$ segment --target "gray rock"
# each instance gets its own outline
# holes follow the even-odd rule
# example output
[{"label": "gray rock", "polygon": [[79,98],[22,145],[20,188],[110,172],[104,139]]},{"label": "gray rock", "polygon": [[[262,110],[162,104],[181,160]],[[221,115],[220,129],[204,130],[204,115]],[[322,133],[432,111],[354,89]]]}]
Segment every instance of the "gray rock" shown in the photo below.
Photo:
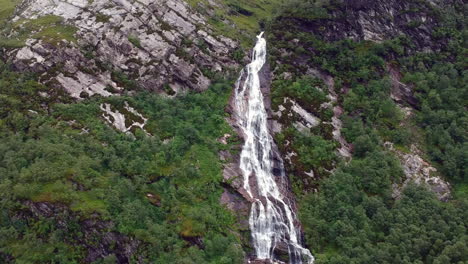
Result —
[{"label": "gray rock", "polygon": [[392,143],[386,141],[385,145],[388,149],[394,152],[401,162],[405,177],[400,184],[393,184],[393,192],[392,196],[397,199],[400,198],[403,190],[409,183],[414,183],[425,186],[436,194],[439,200],[446,201],[451,197],[451,193],[450,184],[446,181],[437,173],[437,169],[432,166],[420,156],[422,155],[420,150],[413,144],[409,153],[405,153],[394,148]]},{"label": "gray rock", "polygon": [[[118,263],[129,263],[131,258],[135,255],[141,242],[117,232],[108,231],[115,225],[110,221],[103,221],[93,216],[89,218],[80,220],[78,227],[83,235],[74,242],[83,246],[87,253],[84,262],[89,263],[99,260],[111,255],[115,255],[117,259]],[[54,218],[55,228],[67,233],[70,226],[67,222],[77,219],[81,219],[75,213],[69,210],[66,206],[58,204],[46,202],[34,202],[29,201],[25,202],[27,210],[28,217],[41,218]],[[142,261],[136,261],[139,263]]]},{"label": "gray rock", "polygon": [[[110,70],[120,71],[134,79],[142,88],[154,91],[163,91],[162,86],[166,84],[176,87],[183,91],[192,90],[202,91],[208,88],[210,81],[201,71],[202,67],[219,71],[239,66],[230,57],[230,53],[239,45],[234,41],[223,36],[214,36],[205,18],[196,12],[183,0],[152,1],[102,0],[89,1],[85,0],[24,0],[18,8],[14,22],[23,18],[33,19],[46,15],[56,15],[64,18],[65,23],[77,27],[76,43],[63,42],[58,45],[53,45],[31,39],[27,41],[25,47],[8,52],[8,59],[18,70],[33,71],[44,75],[41,81],[46,84],[51,83],[65,90],[77,99],[82,92],[107,96],[114,93],[103,89],[109,85],[118,90],[124,90],[111,79]],[[207,49],[191,44],[189,48],[184,40],[189,40],[195,43],[196,39],[203,39],[208,45]],[[183,57],[175,55],[176,51],[186,49],[191,52]],[[55,67],[56,71],[50,71]]]}]

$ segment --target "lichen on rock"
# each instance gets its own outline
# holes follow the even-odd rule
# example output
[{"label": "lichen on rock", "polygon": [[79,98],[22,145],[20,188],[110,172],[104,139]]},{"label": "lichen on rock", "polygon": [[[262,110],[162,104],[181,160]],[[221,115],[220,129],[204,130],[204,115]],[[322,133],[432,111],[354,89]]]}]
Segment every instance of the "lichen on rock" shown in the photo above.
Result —
[{"label": "lichen on rock", "polygon": [[[179,0],[158,1],[98,0],[93,1],[81,0],[77,1],[63,0],[46,1],[40,0],[25,0],[18,6],[13,21],[38,18],[49,15],[57,16],[63,18],[63,23],[76,27],[77,31],[75,35],[77,42],[62,41],[56,45],[28,38],[23,48],[10,50],[7,55],[10,62],[18,69],[36,72],[43,75],[41,81],[46,84],[52,84],[67,91],[75,98],[79,98],[82,91],[89,95],[96,94],[107,96],[120,93],[126,88],[116,84],[111,75],[112,71],[121,72],[135,80],[139,87],[147,90],[163,92],[163,86],[169,84],[181,92],[189,90],[204,91],[210,84],[210,79],[204,75],[202,69],[213,71],[224,71],[238,66],[229,54],[239,46],[235,41],[223,36],[215,36],[205,18],[192,9],[185,1]],[[181,49],[186,56],[175,55]],[[106,86],[112,86],[111,92],[106,90]]]}]

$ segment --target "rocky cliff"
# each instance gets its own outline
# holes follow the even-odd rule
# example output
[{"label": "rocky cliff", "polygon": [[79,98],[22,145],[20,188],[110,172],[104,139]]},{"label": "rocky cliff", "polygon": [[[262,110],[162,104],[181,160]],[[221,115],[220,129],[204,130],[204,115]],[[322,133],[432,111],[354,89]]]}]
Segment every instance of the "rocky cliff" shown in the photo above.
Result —
[{"label": "rocky cliff", "polygon": [[[30,71],[40,75],[40,80],[43,84],[66,90],[73,98],[83,98],[96,94],[107,96],[120,93],[138,86],[146,90],[165,92],[170,95],[189,90],[203,91],[211,84],[210,76],[217,72],[225,73],[238,66],[230,54],[239,46],[236,41],[214,33],[206,18],[202,16],[183,0],[159,1],[129,1],[125,0],[107,1],[90,1],[84,0],[76,1],[56,0],[52,1],[28,0],[18,5],[13,19],[14,26],[9,34],[10,38],[23,39],[24,47],[6,51],[6,56],[18,71]],[[34,32],[26,36],[20,32],[27,30],[28,23],[35,23],[55,17],[61,18],[60,23],[75,28],[72,40],[61,39],[59,31],[57,40],[53,42],[46,38],[34,37]],[[129,85],[129,80],[136,81],[135,85]]]},{"label": "rocky cliff", "polygon": [[[314,182],[319,178],[329,174],[336,164],[332,159],[313,166],[307,165],[301,158],[299,140],[300,136],[291,132],[292,127],[304,135],[317,135],[327,140],[333,140],[338,155],[349,161],[354,147],[341,134],[343,114],[354,117],[362,115],[358,112],[348,112],[344,104],[349,92],[359,85],[366,86],[370,80],[382,78],[390,79],[391,90],[388,95],[399,106],[401,113],[407,105],[410,109],[420,109],[420,104],[411,85],[405,84],[401,81],[402,77],[400,60],[408,60],[412,56],[423,56],[442,52],[450,46],[448,38],[442,38],[442,10],[446,8],[450,9],[461,5],[460,1],[377,1],[356,0],[352,1],[331,1],[297,2],[284,10],[271,25],[269,31],[271,58],[273,69],[273,103],[275,131],[280,137],[283,156],[291,173],[298,175],[302,186],[314,189]],[[436,176],[437,180],[431,182],[431,188],[438,189],[439,198],[445,200],[449,192],[447,182]],[[421,174],[410,169],[412,165],[402,159],[402,165],[408,178],[412,178],[419,182],[427,182]],[[293,89],[306,89],[307,83],[312,83],[313,89],[307,88],[309,95]],[[367,54],[376,55],[360,60],[359,56]],[[396,126],[402,128],[406,125],[401,124]]]}]

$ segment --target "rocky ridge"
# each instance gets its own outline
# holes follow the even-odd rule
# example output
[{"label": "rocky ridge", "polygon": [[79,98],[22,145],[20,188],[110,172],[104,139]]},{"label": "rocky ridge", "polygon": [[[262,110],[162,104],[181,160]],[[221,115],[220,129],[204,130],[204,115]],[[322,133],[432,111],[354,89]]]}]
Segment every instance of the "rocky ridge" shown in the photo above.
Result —
[{"label": "rocky ridge", "polygon": [[326,41],[335,41],[347,38],[357,41],[371,41],[379,43],[400,36],[409,35],[414,38],[415,49],[425,51],[438,50],[444,43],[440,41],[433,41],[433,29],[438,25],[437,16],[437,9],[443,8],[451,6],[453,2],[460,2],[456,0],[405,1],[394,0],[384,1],[361,0],[353,0],[349,1],[333,1],[326,7],[327,11],[327,15],[322,15],[317,19],[308,21],[304,24],[302,20],[305,32],[320,32],[320,34]]},{"label": "rocky ridge", "polygon": [[85,0],[72,1],[68,0],[45,1],[41,0],[28,0],[22,2],[17,8],[13,22],[22,24],[24,20],[32,20],[48,15],[58,16],[63,18],[65,24],[76,27],[76,42],[63,40],[56,45],[40,39],[27,38],[24,47],[8,51],[7,56],[17,70],[34,72],[40,74],[41,83],[64,89],[74,98],[82,98],[96,94],[107,96],[120,93],[128,88],[118,75],[122,75],[136,81],[137,85],[147,90],[165,92],[171,95],[189,90],[201,91],[206,89],[211,82],[207,74],[214,72],[225,72],[238,66],[229,54],[238,46],[237,42],[222,36],[214,36],[206,19],[191,8],[185,1],[179,0],[158,1],[100,0],[91,1]]}]

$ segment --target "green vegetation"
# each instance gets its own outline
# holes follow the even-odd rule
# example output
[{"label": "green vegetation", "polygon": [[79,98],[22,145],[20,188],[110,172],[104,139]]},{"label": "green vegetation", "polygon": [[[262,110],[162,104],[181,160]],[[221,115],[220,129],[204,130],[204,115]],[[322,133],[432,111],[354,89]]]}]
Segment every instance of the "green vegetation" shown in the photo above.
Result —
[{"label": "green vegetation", "polygon": [[4,25],[6,19],[7,20],[13,13],[15,8],[19,1],[17,0],[0,0],[0,7],[1,5],[0,14],[0,25]]},{"label": "green vegetation", "polygon": [[274,90],[273,88],[272,98],[273,108],[277,108],[279,104],[283,103],[284,98],[292,98],[296,99],[299,104],[303,106],[307,107],[310,112],[317,113],[319,112],[319,106],[323,103],[327,101],[325,90],[327,89],[323,83],[323,81],[317,78],[305,77],[296,81],[286,80],[276,80],[273,84]]},{"label": "green vegetation", "polygon": [[[335,150],[336,144],[330,141],[332,129],[331,125],[322,123],[317,127],[309,129],[302,129],[298,130],[296,123],[302,121],[293,110],[293,101],[310,113],[311,113],[324,122],[330,122],[333,114],[331,109],[319,107],[324,103],[328,101],[326,92],[328,89],[322,80],[308,76],[293,80],[278,79],[273,81],[271,97],[273,110],[278,112],[280,104],[284,109],[278,121],[285,126],[283,131],[276,135],[276,140],[279,147],[283,153],[298,153],[291,157],[291,163],[287,164],[291,184],[296,195],[301,196],[305,190],[308,190],[314,187],[316,183],[310,175],[310,172],[319,177],[329,175],[328,171],[332,168],[336,160]],[[309,175],[303,173],[308,171]]]},{"label": "green vegetation", "polygon": [[[140,93],[133,97],[92,98],[73,104],[56,103],[54,98],[42,97],[39,93],[49,89],[34,81],[34,77],[10,72],[7,66],[2,64],[0,74],[0,191],[2,195],[0,199],[0,263],[12,258],[19,263],[80,263],[87,255],[86,247],[101,243],[104,232],[113,231],[138,240],[140,244],[133,254],[144,261],[154,263],[242,263],[243,254],[239,239],[235,235],[237,229],[234,216],[219,204],[222,178],[218,150],[230,148],[215,140],[231,130],[224,120],[224,108],[230,93],[231,83],[218,83],[202,94],[191,93],[171,100],[150,93]],[[105,102],[119,108],[126,101],[150,120],[146,128],[153,136],[148,136],[137,130],[134,137],[115,131],[102,120],[99,105]],[[105,230],[93,232],[93,241],[83,224],[84,220],[101,221],[112,220],[113,224]],[[31,202],[44,204],[56,212],[52,215],[30,215]],[[116,254],[123,253],[108,249]]]},{"label": "green vegetation", "polygon": [[105,15],[101,13],[97,13],[96,16],[96,22],[100,22],[105,23],[109,22],[110,18],[110,16]]},{"label": "green vegetation", "polygon": [[[329,12],[343,7],[344,1],[292,1],[282,7],[283,0],[265,1],[223,0],[223,8],[216,8],[209,20],[216,33],[240,40],[243,46],[231,55],[240,63],[246,49],[251,48],[252,36],[267,25],[271,66],[278,78],[272,82],[272,109],[278,112],[280,104],[287,110],[278,120],[284,128],[275,139],[282,153],[294,153],[287,168],[293,190],[296,195],[306,244],[317,258],[316,263],[420,263],[439,264],[468,262],[468,238],[466,221],[468,217],[467,148],[468,115],[466,110],[467,100],[466,22],[458,4],[442,10],[424,8],[424,1],[410,1],[410,9],[402,13],[425,13],[438,21],[431,37],[437,45],[431,52],[421,51],[414,36],[404,34],[381,43],[346,39],[326,41],[326,24],[343,18],[330,16]],[[0,62],[0,263],[84,263],[91,248],[103,245],[108,254],[96,263],[130,262],[187,264],[192,263],[226,264],[243,262],[245,240],[234,215],[218,203],[223,189],[219,150],[232,151],[233,141],[224,146],[216,140],[232,130],[225,121],[225,110],[232,83],[218,80],[208,91],[169,98],[141,91],[132,77],[112,70],[111,79],[135,95],[104,98],[94,96],[76,103],[62,92],[40,84],[33,74],[12,72],[8,66]],[[33,20],[8,21],[18,1],[0,0],[0,48],[22,47],[28,37],[56,44],[62,39],[73,42],[76,29],[66,25],[60,17],[46,16]],[[404,176],[399,159],[383,145],[387,140],[395,143],[396,149],[407,151],[415,142],[453,187],[451,201],[441,202],[423,186],[408,185],[398,199],[393,198],[393,184],[400,184]],[[133,130],[131,135],[118,132],[103,120],[100,105],[105,102],[122,112],[125,101],[149,119],[145,129],[150,135],[139,129]],[[391,97],[392,83],[387,72],[390,66],[400,70],[403,82],[414,90],[413,116],[406,117]],[[340,160],[336,154],[337,143],[332,139],[331,108],[337,104],[343,108],[343,135],[352,146],[353,160]],[[298,116],[291,111],[293,101],[322,121],[319,126],[310,129],[297,127]],[[320,78],[304,74],[312,68],[333,77],[337,99],[333,106],[327,96],[328,87]],[[188,0],[192,7],[205,14],[208,1]],[[403,27],[411,32],[423,29],[422,24],[415,20]],[[194,43],[185,39],[184,46],[198,45],[203,50],[208,46],[204,41]],[[128,40],[137,47],[142,47],[138,36],[129,35]],[[131,255],[127,260],[122,247],[130,244]],[[265,22],[281,7],[281,12],[271,23]],[[189,56],[183,48],[175,51],[180,58]],[[204,75],[214,79],[216,75],[207,69],[202,69]],[[170,86],[165,84],[164,92],[175,95]],[[106,22],[109,17],[98,15],[97,22]],[[108,246],[105,238],[110,236],[113,241]],[[18,34],[6,38],[13,31]]]},{"label": "green vegetation", "polygon": [[[368,184],[369,177],[360,178],[370,171],[358,172],[361,168],[354,168],[356,172],[349,171],[356,164],[352,164],[348,167],[322,182],[320,194],[310,194],[302,201],[301,220],[305,228],[306,238],[317,254],[317,263],[453,263],[463,263],[467,260],[468,240],[466,232],[467,203],[457,204],[440,202],[433,195],[423,188],[414,186],[407,187],[401,200],[396,201],[380,196],[367,195],[361,184]],[[374,172],[383,171],[378,168],[373,168]]]},{"label": "green vegetation", "polygon": [[468,153],[467,148],[468,114],[466,110],[467,96],[468,87],[467,84],[467,72],[451,63],[437,63],[427,70],[419,70],[415,72],[409,73],[405,76],[405,81],[415,85],[416,95],[421,104],[421,110],[418,114],[416,122],[424,129],[428,152],[431,158],[439,164],[444,174],[451,179],[456,182],[468,183],[468,173],[467,169]]},{"label": "green vegetation", "polygon": [[325,140],[322,136],[303,131],[299,132],[295,127],[289,126],[280,133],[276,135],[275,139],[280,149],[284,153],[293,152],[297,154],[290,157],[291,159],[291,165],[286,167],[289,173],[289,177],[294,193],[298,196],[302,196],[305,190],[311,189],[315,184],[313,178],[308,175],[304,177],[298,177],[300,172],[311,172],[315,175],[323,176],[328,174],[327,170],[330,170],[337,159],[335,154],[336,144],[330,140]]},{"label": "green vegetation", "polygon": [[[347,39],[327,42],[322,34],[326,29],[312,26],[330,21],[329,11],[339,8],[340,1],[330,1],[326,3],[319,1],[297,1],[283,11],[270,25],[269,32],[272,68],[277,68],[276,77],[288,72],[288,80],[279,79],[273,82],[272,95],[273,107],[288,97],[300,103],[302,107],[323,118],[317,110],[320,101],[304,80],[304,74],[310,66],[331,75],[334,79],[339,103],[344,109],[342,134],[353,147],[353,161],[338,164],[336,171],[330,174],[322,172],[331,161],[329,145],[331,141],[324,128],[314,129],[302,141],[295,138],[301,135],[294,128],[288,127],[276,138],[280,148],[284,153],[293,149],[298,155],[293,163],[302,168],[288,168],[293,188],[299,198],[299,212],[307,244],[317,258],[316,263],[464,263],[468,261],[468,238],[466,223],[468,202],[466,198],[467,123],[466,104],[467,93],[466,78],[466,49],[463,38],[466,34],[462,12],[456,11],[456,7],[437,12],[440,23],[432,36],[446,44],[437,52],[418,52],[414,39],[404,35],[378,44],[366,41],[358,42]],[[416,143],[424,150],[445,178],[453,184],[453,200],[446,203],[440,201],[424,187],[408,185],[399,200],[392,197],[392,184],[399,184],[403,175],[400,165],[394,154],[383,147],[385,140],[396,144],[396,149],[408,149],[411,144]],[[389,64],[399,67],[404,77],[401,81],[413,87],[418,102],[412,118],[405,119],[400,109],[390,97],[391,87],[387,68]],[[314,171],[315,181],[297,172],[311,167]],[[281,123],[291,126],[295,120],[281,117]],[[309,191],[318,186],[317,193]]]},{"label": "green vegetation", "polygon": [[[209,18],[209,22],[214,28],[216,34],[225,36],[240,41],[243,48],[250,49],[254,41],[251,36],[259,33],[266,21],[273,17],[280,5],[286,1],[284,0],[262,0],[258,1],[240,0],[222,0],[223,7],[209,7],[213,9],[214,15],[208,15],[205,7],[210,5],[208,0],[188,0],[189,3],[194,9],[203,14],[207,14]],[[232,22],[235,26],[231,25]]]},{"label": "green vegetation", "polygon": [[[74,36],[76,29],[75,27],[64,24],[63,18],[52,15],[46,15],[48,16],[43,16],[36,19],[22,19],[14,23],[7,23],[5,27],[0,32],[0,47],[13,48],[22,47],[28,38],[39,39],[52,44],[57,45],[60,41],[65,40],[71,42],[75,42],[76,40]],[[9,35],[14,30],[14,35]]]},{"label": "green vegetation", "polygon": [[137,36],[132,35],[128,36],[129,43],[130,42],[135,46],[139,48],[141,48],[141,45],[140,40]]}]

